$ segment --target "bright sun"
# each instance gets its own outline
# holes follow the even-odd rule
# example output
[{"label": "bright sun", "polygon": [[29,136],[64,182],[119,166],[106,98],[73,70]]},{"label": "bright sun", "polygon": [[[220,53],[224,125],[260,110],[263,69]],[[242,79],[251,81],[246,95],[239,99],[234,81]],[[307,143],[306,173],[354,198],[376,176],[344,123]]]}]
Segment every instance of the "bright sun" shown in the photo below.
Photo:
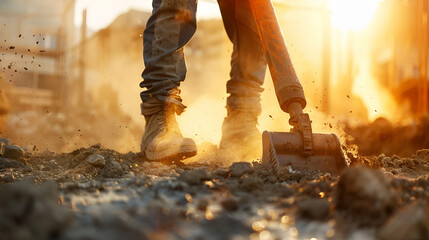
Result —
[{"label": "bright sun", "polygon": [[378,4],[384,0],[330,0],[329,6],[332,12],[332,25],[333,27],[345,30],[363,30],[371,21],[374,15],[378,8]]}]

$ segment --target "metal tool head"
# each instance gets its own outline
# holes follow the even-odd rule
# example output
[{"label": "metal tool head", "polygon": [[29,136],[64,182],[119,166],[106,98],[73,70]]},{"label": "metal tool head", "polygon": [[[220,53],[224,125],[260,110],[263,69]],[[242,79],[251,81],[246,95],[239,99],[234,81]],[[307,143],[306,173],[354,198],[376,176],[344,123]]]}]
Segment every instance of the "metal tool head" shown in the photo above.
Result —
[{"label": "metal tool head", "polygon": [[348,166],[338,138],[335,134],[312,134],[312,148],[311,152],[305,151],[305,141],[302,133],[298,132],[271,132],[265,131],[263,134],[263,150],[262,163],[270,167],[276,173],[280,168],[289,166],[293,169],[302,170],[316,170],[324,172],[328,172],[334,174],[338,174]]}]

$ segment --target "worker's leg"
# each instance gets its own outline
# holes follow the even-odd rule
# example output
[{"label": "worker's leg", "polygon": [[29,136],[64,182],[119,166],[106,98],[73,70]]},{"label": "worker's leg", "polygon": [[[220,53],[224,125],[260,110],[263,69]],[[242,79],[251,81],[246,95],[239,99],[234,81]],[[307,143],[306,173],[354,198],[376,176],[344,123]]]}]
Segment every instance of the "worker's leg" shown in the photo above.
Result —
[{"label": "worker's leg", "polygon": [[260,134],[256,127],[258,117],[261,113],[260,94],[263,90],[262,86],[266,70],[266,61],[254,18],[248,0],[218,0],[219,5],[221,10],[225,28],[230,39],[234,44],[231,62],[231,71],[230,75],[231,79],[227,83],[227,92],[229,95],[227,101],[227,116],[224,121],[222,129],[223,131],[221,146],[232,144],[239,142],[242,144],[247,141],[251,144],[259,144],[260,140]]},{"label": "worker's leg", "polygon": [[[230,39],[233,43],[234,47],[231,62],[231,68],[230,79],[227,84],[227,93],[231,94],[231,99],[238,97],[247,97],[244,105],[238,100],[231,100],[227,106],[231,108],[237,108],[241,110],[260,111],[259,95],[263,91],[262,87],[266,70],[266,62],[255,21],[249,4],[247,0],[219,0],[219,5],[221,10],[225,28]],[[252,104],[249,104],[249,98],[252,98]],[[246,109],[251,106],[252,109]]]},{"label": "worker's leg", "polygon": [[147,158],[151,160],[179,160],[196,154],[196,147],[195,142],[191,139],[183,138],[181,134],[175,119],[175,113],[179,114],[183,111],[185,107],[181,102],[179,86],[181,81],[185,80],[186,68],[184,59],[183,46],[190,40],[196,29],[196,16],[197,0],[153,0],[153,10],[152,15],[149,19],[144,34],[144,55],[145,69],[142,74],[143,80],[139,86],[146,89],[141,93],[142,105],[142,113],[145,117],[146,121],[145,132],[142,139],[141,150],[145,153]]},{"label": "worker's leg", "polygon": [[189,41],[196,30],[196,12],[197,4],[196,0],[153,0],[153,10],[152,15],[149,19],[144,34],[144,58],[145,68],[142,74],[144,80],[140,83],[140,87],[147,89],[141,93],[142,102],[146,102],[150,97],[155,97],[163,102],[170,100],[183,110],[184,106],[180,102],[179,91],[173,90],[180,86],[180,82],[185,79],[186,69],[183,50],[183,46]]}]

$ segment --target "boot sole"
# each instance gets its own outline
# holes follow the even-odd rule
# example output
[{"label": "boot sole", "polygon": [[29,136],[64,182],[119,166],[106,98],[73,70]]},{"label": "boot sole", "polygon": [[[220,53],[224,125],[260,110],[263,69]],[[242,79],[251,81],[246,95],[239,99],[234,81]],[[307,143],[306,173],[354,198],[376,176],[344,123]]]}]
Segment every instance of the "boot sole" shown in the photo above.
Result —
[{"label": "boot sole", "polygon": [[146,154],[146,158],[151,161],[156,161],[161,162],[167,164],[171,164],[180,162],[185,159],[188,158],[195,156],[197,154],[197,150],[196,146],[181,146],[180,151],[172,154],[168,152],[168,150],[163,151],[159,151],[155,153],[146,151],[145,154]]}]

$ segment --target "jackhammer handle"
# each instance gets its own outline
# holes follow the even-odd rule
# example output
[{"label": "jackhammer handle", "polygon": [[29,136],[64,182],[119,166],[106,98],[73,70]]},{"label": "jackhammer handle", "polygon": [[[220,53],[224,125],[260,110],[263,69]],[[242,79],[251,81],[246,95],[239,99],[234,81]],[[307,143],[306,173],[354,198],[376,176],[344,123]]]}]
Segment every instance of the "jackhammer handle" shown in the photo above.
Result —
[{"label": "jackhammer handle", "polygon": [[300,103],[302,110],[307,105],[303,89],[299,81],[290,58],[280,26],[272,4],[271,0],[248,0],[251,6],[262,44],[275,88],[276,93],[281,109],[285,112],[289,113],[289,105],[294,102]]},{"label": "jackhammer handle", "polygon": [[296,127],[299,125],[300,115],[303,114],[303,109],[300,103],[298,102],[292,102],[288,107],[288,112],[290,115],[289,124],[295,127]]}]

